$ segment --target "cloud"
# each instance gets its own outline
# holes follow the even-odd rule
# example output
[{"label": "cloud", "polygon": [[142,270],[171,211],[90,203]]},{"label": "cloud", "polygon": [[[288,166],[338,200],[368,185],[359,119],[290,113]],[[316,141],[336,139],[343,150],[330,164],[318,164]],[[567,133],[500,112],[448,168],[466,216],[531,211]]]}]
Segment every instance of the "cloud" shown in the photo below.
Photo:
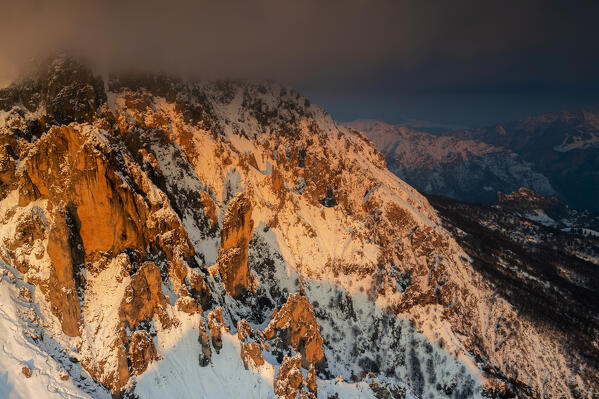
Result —
[{"label": "cloud", "polygon": [[[544,72],[550,80],[560,73],[573,72],[558,56],[573,53],[576,60],[587,53],[581,41],[594,22],[590,16],[598,14],[581,6],[574,8],[561,1],[512,1],[496,2],[464,1],[442,2],[361,0],[299,1],[267,0],[245,1],[115,1],[21,0],[2,5],[2,22],[0,29],[0,82],[15,76],[29,59],[62,50],[86,57],[100,70],[126,68],[157,70],[202,78],[231,77],[268,78],[307,87],[328,87],[332,90],[366,87],[382,87],[392,90],[476,84],[500,73],[506,73],[510,79],[531,75],[529,58],[521,55],[538,51],[556,54],[556,65],[545,65]],[[517,65],[522,58],[526,62],[521,68]],[[590,64],[596,65],[596,55]]]}]

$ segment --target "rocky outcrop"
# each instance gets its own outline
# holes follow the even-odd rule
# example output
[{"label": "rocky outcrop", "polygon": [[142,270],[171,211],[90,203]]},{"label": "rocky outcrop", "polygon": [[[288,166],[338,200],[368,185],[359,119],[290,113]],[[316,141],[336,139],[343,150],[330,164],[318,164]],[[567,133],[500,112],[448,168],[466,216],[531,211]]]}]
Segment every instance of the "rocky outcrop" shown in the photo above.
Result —
[{"label": "rocky outcrop", "polygon": [[204,214],[208,217],[210,221],[212,226],[218,225],[218,218],[216,214],[216,208],[214,202],[208,193],[204,191],[201,194],[201,202],[203,206],[204,210]]},{"label": "rocky outcrop", "polygon": [[212,345],[218,354],[222,348],[223,344],[222,339],[222,328],[226,329],[226,326],[223,320],[222,312],[222,308],[218,305],[215,309],[208,314],[208,326],[210,333]]},{"label": "rocky outcrop", "polygon": [[556,196],[545,197],[530,189],[522,187],[517,191],[507,194],[500,192],[497,193],[497,201],[503,208],[523,211],[541,209],[543,210],[560,205],[559,201]]},{"label": "rocky outcrop", "polygon": [[274,391],[278,398],[285,399],[296,399],[301,392],[303,398],[304,397],[312,399],[317,397],[313,393],[303,389],[302,385],[304,381],[303,375],[301,369],[301,357],[299,354],[292,357],[285,356],[274,382]]},{"label": "rocky outcrop", "polygon": [[150,262],[145,262],[135,274],[131,278],[131,282],[127,288],[120,309],[120,316],[123,323],[127,323],[130,329],[136,328],[141,321],[146,320],[151,320],[156,313],[164,327],[169,327],[170,321],[165,311],[166,303],[166,299],[162,291],[162,282],[160,272],[154,263]]},{"label": "rocky outcrop", "polygon": [[240,355],[246,370],[252,367],[260,366],[264,364],[264,359],[262,355],[262,347],[263,341],[257,342],[258,337],[245,318],[237,323],[237,334],[238,338],[241,343],[241,351]]},{"label": "rocky outcrop", "polygon": [[34,200],[47,198],[53,203],[65,202],[71,205],[87,261],[106,255],[116,255],[127,250],[143,251],[150,246],[158,247],[165,253],[169,267],[169,275],[177,290],[187,272],[184,261],[195,254],[179,217],[171,207],[168,196],[154,185],[145,172],[127,158],[117,159],[106,144],[106,137],[84,126],[62,126],[52,128],[32,147],[24,161],[25,169],[20,179],[19,194],[19,203],[22,207]]},{"label": "rocky outcrop", "polygon": [[11,153],[12,151],[10,145],[3,144],[0,140],[0,200],[4,198],[14,187],[16,183],[15,175],[16,169],[16,163]]},{"label": "rocky outcrop", "polygon": [[272,167],[272,173],[271,178],[273,190],[274,193],[278,194],[285,188],[283,175],[280,173],[276,167]]},{"label": "rocky outcrop", "polygon": [[189,296],[185,295],[180,295],[178,299],[177,299],[175,303],[175,307],[179,310],[186,313],[191,314],[192,314],[199,311],[198,306],[193,298]]},{"label": "rocky outcrop", "polygon": [[199,327],[199,334],[198,341],[201,346],[201,351],[199,355],[199,364],[201,367],[205,367],[209,365],[211,360],[212,354],[210,343],[210,336],[206,330],[205,321],[202,317]]},{"label": "rocky outcrop", "polygon": [[254,331],[247,321],[244,318],[237,323],[237,335],[239,342],[243,342],[247,339],[253,337],[254,333]]},{"label": "rocky outcrop", "polygon": [[264,364],[264,360],[263,358],[260,344],[254,341],[253,342],[243,343],[241,345],[241,351],[240,355],[244,365],[245,369],[247,370],[251,367],[255,367],[260,366]]},{"label": "rocky outcrop", "polygon": [[157,355],[153,340],[151,336],[145,331],[139,330],[132,333],[130,337],[129,348],[129,354],[131,373],[133,375],[141,375],[147,368],[151,362],[157,359]]},{"label": "rocky outcrop", "polygon": [[221,242],[217,262],[218,267],[225,289],[229,295],[236,297],[251,289],[251,273],[248,266],[248,247],[251,237],[253,229],[253,222],[251,218],[252,212],[252,206],[249,198],[246,193],[239,193],[229,203],[224,217],[221,235]]},{"label": "rocky outcrop", "polygon": [[198,270],[190,269],[187,275],[187,280],[189,284],[190,290],[190,295],[197,299],[199,305],[199,309],[207,309],[211,302],[211,297],[210,290],[207,285],[202,274]]},{"label": "rocky outcrop", "polygon": [[269,341],[276,336],[280,338],[283,346],[291,346],[302,355],[301,360],[302,366],[307,368],[311,365],[321,366],[324,359],[323,344],[323,340],[320,334],[320,328],[316,320],[312,306],[306,297],[296,293],[293,293],[288,296],[287,302],[283,306],[274,316],[264,331],[265,336]]},{"label": "rocky outcrop", "polygon": [[308,371],[307,378],[306,376],[305,383],[306,387],[316,396],[317,394],[317,386],[316,371],[313,365],[311,365]]},{"label": "rocky outcrop", "polygon": [[33,187],[34,196],[22,194],[19,205],[26,205],[31,199],[48,198],[57,203],[61,201],[73,203],[80,226],[79,232],[86,255],[99,251],[110,251],[117,254],[128,248],[144,248],[141,221],[146,219],[147,211],[134,197],[132,191],[123,185],[123,181],[109,164],[109,160],[97,148],[102,146],[95,136],[86,134],[75,128],[65,126],[53,128],[43,136],[30,153],[25,163],[26,175],[24,179],[30,181]]}]

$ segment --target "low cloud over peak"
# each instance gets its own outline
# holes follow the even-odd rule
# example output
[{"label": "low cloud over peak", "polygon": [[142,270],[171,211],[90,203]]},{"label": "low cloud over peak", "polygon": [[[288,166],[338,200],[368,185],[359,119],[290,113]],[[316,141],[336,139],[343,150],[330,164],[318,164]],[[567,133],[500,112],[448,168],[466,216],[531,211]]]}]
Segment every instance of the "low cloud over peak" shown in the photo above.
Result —
[{"label": "low cloud over peak", "polygon": [[57,0],[53,1],[24,0],[3,4],[0,31],[0,83],[5,83],[17,75],[29,59],[62,50],[91,60],[99,71],[129,68],[172,73],[201,78],[267,78],[336,96],[364,93],[380,97],[411,93],[479,92],[501,90],[513,91],[551,87],[581,89],[599,85],[599,55],[594,17],[599,7],[595,2],[531,1],[480,2],[476,1],[443,2],[434,6],[431,2],[397,0],[393,1],[277,1],[273,0],[241,1],[109,1],[101,2]]}]

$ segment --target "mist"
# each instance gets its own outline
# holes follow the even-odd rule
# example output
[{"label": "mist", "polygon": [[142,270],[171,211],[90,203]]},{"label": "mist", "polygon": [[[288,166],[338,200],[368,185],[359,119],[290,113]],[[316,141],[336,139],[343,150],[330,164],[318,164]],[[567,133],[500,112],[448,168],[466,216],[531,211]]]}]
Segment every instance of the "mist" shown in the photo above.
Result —
[{"label": "mist", "polygon": [[[102,2],[57,0],[50,2],[26,0],[2,4],[2,22],[0,26],[0,84],[5,85],[24,71],[31,60],[61,51],[87,59],[99,73],[134,68],[142,71],[161,72],[202,79],[231,78],[270,79],[295,86],[321,99],[352,98],[358,103],[361,96],[404,102],[424,96],[483,95],[531,93],[539,90],[599,93],[599,47],[594,19],[599,10],[597,2],[527,1],[481,2],[477,1],[435,2],[401,1],[277,1],[273,0],[208,2],[204,1],[110,1]],[[360,114],[354,106],[345,112]]]}]

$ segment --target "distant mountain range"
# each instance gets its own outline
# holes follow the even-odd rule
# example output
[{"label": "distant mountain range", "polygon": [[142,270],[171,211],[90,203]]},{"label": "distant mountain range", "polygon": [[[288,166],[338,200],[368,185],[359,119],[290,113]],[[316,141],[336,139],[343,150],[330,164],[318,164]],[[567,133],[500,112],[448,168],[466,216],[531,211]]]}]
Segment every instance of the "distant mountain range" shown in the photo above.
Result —
[{"label": "distant mountain range", "polygon": [[512,192],[524,186],[546,196],[555,195],[570,207],[599,212],[599,111],[579,111],[540,115],[505,124],[499,124],[486,128],[444,131],[440,136],[372,120],[361,120],[345,124],[366,134],[386,157],[390,169],[400,177],[425,193],[437,194],[472,202],[494,202],[497,192]]},{"label": "distant mountain range", "polygon": [[562,199],[572,207],[599,211],[599,111],[562,112],[537,116],[506,124],[472,130],[455,131],[446,133],[464,139],[476,139],[494,145],[509,149],[534,165],[535,169],[547,177]]},{"label": "distant mountain range", "polygon": [[371,139],[387,160],[388,168],[399,177],[424,193],[442,195],[469,202],[494,202],[498,192],[512,192],[521,187],[528,187],[544,195],[552,196],[557,194],[547,177],[535,170],[532,165],[526,162],[517,154],[509,150],[477,140],[446,136],[439,136],[371,120],[362,120],[345,124],[349,127],[362,132]]}]

